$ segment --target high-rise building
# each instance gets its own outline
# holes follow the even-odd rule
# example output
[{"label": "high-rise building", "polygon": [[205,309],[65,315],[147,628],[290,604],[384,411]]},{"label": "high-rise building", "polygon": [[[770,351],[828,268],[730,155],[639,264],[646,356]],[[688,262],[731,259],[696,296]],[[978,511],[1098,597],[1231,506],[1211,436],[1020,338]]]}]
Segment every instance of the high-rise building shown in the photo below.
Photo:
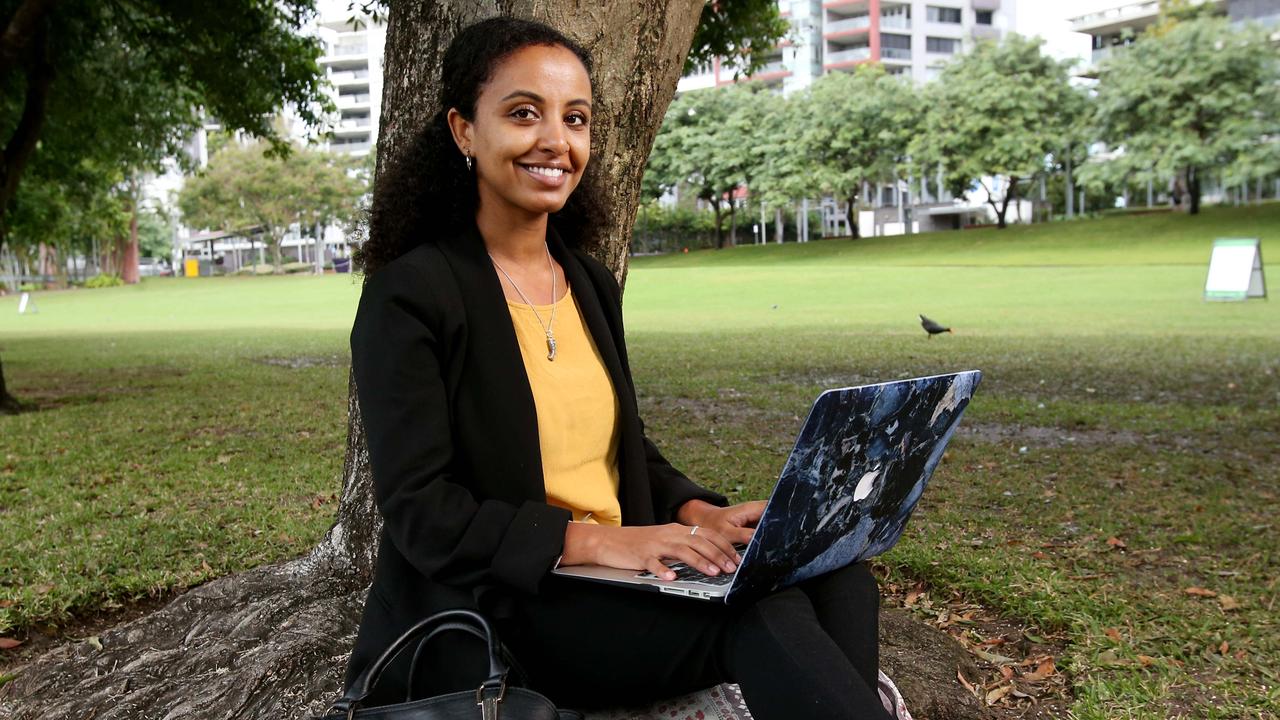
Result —
[{"label": "high-rise building", "polygon": [[315,31],[326,48],[318,63],[325,69],[331,88],[331,96],[339,110],[332,128],[334,137],[326,146],[331,150],[357,155],[368,155],[376,142],[381,106],[383,72],[382,67],[385,42],[385,25],[364,18],[358,20],[352,17],[345,0],[338,2],[321,2]]},{"label": "high-rise building", "polygon": [[881,63],[889,73],[907,75],[917,82],[931,81],[954,55],[964,52],[981,39],[998,39],[1015,28],[1015,0],[789,0],[779,0],[779,12],[792,23],[792,35],[765,53],[765,65],[751,76],[743,76],[734,65],[718,59],[681,80],[678,91],[720,86],[750,80],[778,86],[785,95],[804,87],[826,73],[850,70],[864,63]]}]

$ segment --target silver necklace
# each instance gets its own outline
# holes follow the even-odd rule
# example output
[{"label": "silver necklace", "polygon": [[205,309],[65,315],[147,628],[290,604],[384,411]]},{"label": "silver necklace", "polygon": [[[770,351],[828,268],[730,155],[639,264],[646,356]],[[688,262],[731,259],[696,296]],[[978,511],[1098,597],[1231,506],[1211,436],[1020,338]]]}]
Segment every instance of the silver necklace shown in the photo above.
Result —
[{"label": "silver necklace", "polygon": [[556,309],[556,290],[555,273],[548,247],[544,244],[544,249],[546,250],[548,265],[551,272],[551,313],[549,322],[543,323],[541,317],[533,303],[525,294],[491,254],[489,254],[492,262],[517,292],[524,301],[533,311],[546,336],[548,351],[548,361],[554,361],[556,353],[556,342],[553,332],[553,327]]}]

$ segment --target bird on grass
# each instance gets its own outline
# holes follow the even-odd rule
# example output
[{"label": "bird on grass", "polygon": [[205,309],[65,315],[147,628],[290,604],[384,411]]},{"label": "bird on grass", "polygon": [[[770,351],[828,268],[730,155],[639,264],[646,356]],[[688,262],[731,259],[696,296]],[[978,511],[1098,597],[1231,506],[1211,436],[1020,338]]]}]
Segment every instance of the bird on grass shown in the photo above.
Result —
[{"label": "bird on grass", "polygon": [[945,327],[921,314],[921,325],[928,334],[927,337],[931,339],[933,335],[944,333],[952,333],[952,328]]}]

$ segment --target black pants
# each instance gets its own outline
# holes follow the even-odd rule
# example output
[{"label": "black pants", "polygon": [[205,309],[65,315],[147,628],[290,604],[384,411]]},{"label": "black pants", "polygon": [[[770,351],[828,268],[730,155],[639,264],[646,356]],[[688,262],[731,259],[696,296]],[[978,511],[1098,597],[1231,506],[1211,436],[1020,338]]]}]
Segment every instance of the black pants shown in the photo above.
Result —
[{"label": "black pants", "polygon": [[[565,578],[547,578],[538,596],[524,596],[515,603],[515,616],[498,624],[504,642],[529,675],[530,685],[561,706],[579,709],[651,702],[727,682],[738,682],[750,711],[757,720],[849,719],[880,720],[888,717],[875,693],[878,665],[878,587],[865,565],[855,565],[802,583],[742,607],[661,595]],[[432,672],[419,692],[435,693],[472,687],[484,657],[478,646],[473,657],[430,657]]]}]

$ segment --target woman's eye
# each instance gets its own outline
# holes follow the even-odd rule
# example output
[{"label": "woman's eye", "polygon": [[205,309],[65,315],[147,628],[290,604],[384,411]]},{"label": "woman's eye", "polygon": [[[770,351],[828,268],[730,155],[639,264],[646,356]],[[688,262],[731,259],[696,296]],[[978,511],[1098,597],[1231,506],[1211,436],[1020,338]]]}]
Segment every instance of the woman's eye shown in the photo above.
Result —
[{"label": "woman's eye", "polygon": [[521,119],[526,119],[531,116],[535,114],[533,110],[529,108],[519,108],[514,111],[510,115],[518,117]]},{"label": "woman's eye", "polygon": [[579,114],[576,114],[569,116],[568,120],[577,120],[573,124],[581,126],[587,125],[589,121],[585,116]]}]

